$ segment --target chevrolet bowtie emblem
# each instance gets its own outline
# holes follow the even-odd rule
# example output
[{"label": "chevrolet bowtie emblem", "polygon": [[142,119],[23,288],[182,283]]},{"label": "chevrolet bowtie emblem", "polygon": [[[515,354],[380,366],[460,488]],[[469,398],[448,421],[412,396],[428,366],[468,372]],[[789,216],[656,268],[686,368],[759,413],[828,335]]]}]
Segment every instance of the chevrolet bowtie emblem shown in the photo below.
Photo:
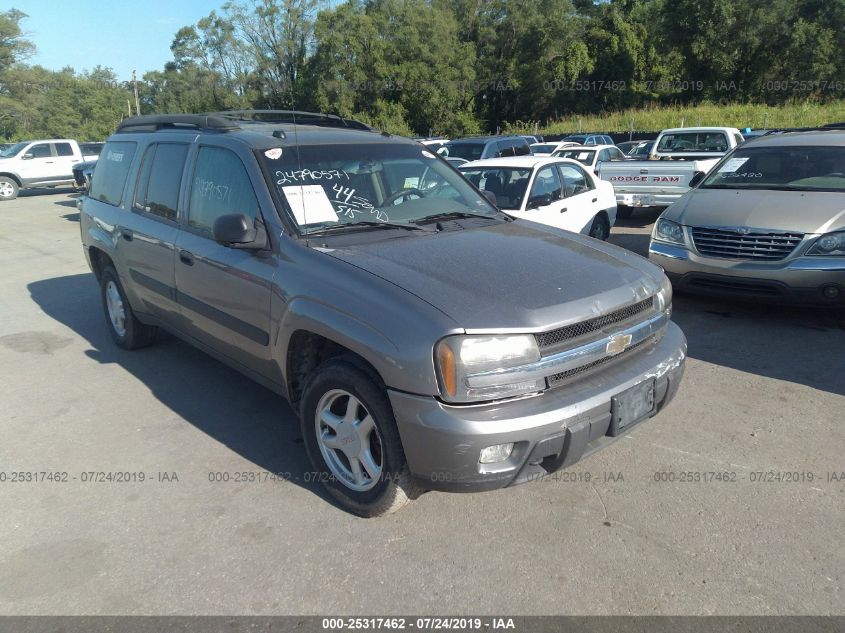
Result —
[{"label": "chevrolet bowtie emblem", "polygon": [[612,356],[620,353],[626,349],[632,343],[632,335],[628,334],[618,334],[611,337],[606,346],[606,353]]}]

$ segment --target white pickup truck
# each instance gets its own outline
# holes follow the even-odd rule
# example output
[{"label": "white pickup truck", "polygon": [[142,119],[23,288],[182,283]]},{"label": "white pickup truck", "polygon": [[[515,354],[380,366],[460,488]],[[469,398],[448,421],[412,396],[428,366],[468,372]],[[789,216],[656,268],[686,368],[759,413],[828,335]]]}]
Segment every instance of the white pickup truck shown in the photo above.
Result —
[{"label": "white pickup truck", "polygon": [[16,198],[20,189],[26,188],[74,185],[74,180],[72,170],[74,165],[85,160],[96,159],[96,155],[83,154],[81,147],[75,140],[63,139],[48,139],[19,142],[0,152],[0,200],[10,200]]},{"label": "white pickup truck", "polygon": [[657,138],[648,160],[609,162],[601,165],[601,178],[612,183],[615,189],[619,217],[630,217],[635,207],[667,207],[689,190],[694,177],[699,174],[697,181],[712,168],[725,153],[745,141],[738,129],[722,127],[690,127],[663,130]]}]

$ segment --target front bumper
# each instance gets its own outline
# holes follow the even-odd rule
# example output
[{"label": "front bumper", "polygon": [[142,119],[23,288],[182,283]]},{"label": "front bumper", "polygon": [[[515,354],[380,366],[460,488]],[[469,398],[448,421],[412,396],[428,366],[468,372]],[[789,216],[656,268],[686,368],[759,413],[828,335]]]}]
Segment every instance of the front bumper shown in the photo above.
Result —
[{"label": "front bumper", "polygon": [[[663,267],[676,290],[716,296],[728,296],[775,303],[790,303],[827,306],[845,306],[845,258],[801,256],[777,261],[759,262],[720,258],[704,257],[684,246],[652,241],[649,248],[649,259]],[[825,289],[838,289],[838,295],[831,297],[825,295]]]},{"label": "front bumper", "polygon": [[[668,404],[676,393],[683,372],[686,353],[686,340],[679,327],[670,322],[662,338],[650,348],[632,352],[632,356],[586,376],[568,385],[549,390],[539,396],[476,406],[450,406],[434,398],[388,391],[411,474],[424,486],[431,489],[468,492],[494,489],[531,480],[537,475],[571,465],[616,439],[607,435],[611,421],[611,398],[645,380],[655,379],[656,413]],[[485,447],[512,442],[516,445],[508,460],[493,464],[479,464],[480,451]]]}]

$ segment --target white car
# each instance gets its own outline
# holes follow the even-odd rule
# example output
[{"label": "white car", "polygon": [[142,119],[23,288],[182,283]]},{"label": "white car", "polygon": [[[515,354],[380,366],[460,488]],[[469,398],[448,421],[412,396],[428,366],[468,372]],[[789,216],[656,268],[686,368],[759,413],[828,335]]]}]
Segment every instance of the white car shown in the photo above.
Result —
[{"label": "white car", "polygon": [[534,143],[530,145],[531,154],[537,156],[550,156],[556,151],[573,147],[580,147],[579,143],[569,142],[560,142],[556,141],[552,142]]},{"label": "white car", "polygon": [[589,169],[573,160],[538,156],[520,156],[480,160],[467,163],[457,168],[465,177],[483,192],[488,192],[494,196],[498,207],[510,215],[570,231],[589,235],[597,239],[606,240],[616,219],[616,201],[613,186],[608,182],[601,180]]},{"label": "white car", "polygon": [[593,145],[591,146],[581,146],[561,149],[554,152],[552,156],[574,160],[588,167],[599,177],[601,177],[601,169],[603,164],[608,162],[623,161],[627,160],[626,156],[619,148],[614,145]]}]

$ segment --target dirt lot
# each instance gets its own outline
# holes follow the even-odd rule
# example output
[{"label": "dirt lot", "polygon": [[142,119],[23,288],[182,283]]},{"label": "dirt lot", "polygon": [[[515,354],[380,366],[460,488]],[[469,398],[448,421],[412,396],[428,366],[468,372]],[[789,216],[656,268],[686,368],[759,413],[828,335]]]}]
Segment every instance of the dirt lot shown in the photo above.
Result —
[{"label": "dirt lot", "polygon": [[[845,614],[843,523],[845,519],[845,323],[832,314],[814,310],[745,306],[677,296],[674,317],[689,339],[688,371],[675,402],[661,415],[557,478],[491,493],[466,495],[429,493],[396,515],[377,520],[360,520],[335,508],[304,475],[308,470],[294,416],[283,400],[180,341],[164,336],[155,347],[131,354],[113,346],[103,321],[96,282],[82,258],[74,196],[68,192],[26,196],[0,204],[0,597],[2,614],[460,614]],[[654,213],[645,212],[615,229],[613,241],[644,254]],[[100,473],[122,472],[129,481],[89,481]],[[67,473],[67,481],[50,481],[44,474]],[[265,478],[266,471],[285,473],[280,479]]]}]

